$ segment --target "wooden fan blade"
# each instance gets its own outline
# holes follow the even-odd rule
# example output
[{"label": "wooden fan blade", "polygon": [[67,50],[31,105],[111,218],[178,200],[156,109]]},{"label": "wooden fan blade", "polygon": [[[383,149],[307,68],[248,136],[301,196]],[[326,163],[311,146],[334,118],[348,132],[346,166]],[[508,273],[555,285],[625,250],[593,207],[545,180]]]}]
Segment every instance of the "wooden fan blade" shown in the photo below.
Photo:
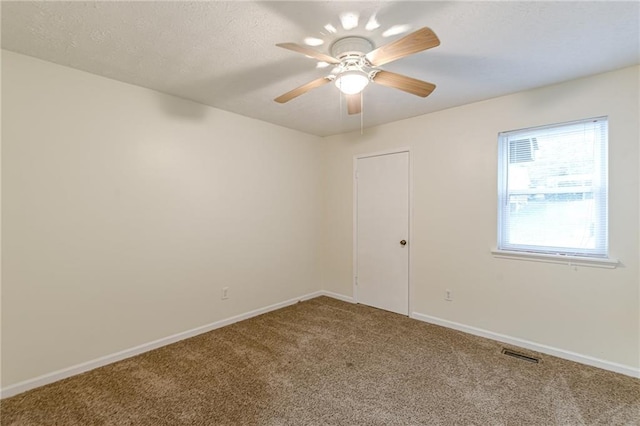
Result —
[{"label": "wooden fan blade", "polygon": [[385,86],[398,89],[418,96],[425,97],[432,93],[436,86],[433,84],[392,72],[382,70],[377,72],[373,78],[374,82]]},{"label": "wooden fan blade", "polygon": [[274,99],[277,103],[285,103],[313,89],[321,86],[331,81],[332,80],[326,77],[321,78],[317,79],[296,88]]},{"label": "wooden fan blade", "polygon": [[279,43],[281,44],[276,44],[276,46],[297,52],[328,63],[331,64],[338,64],[341,62],[339,60],[316,50],[303,46],[293,43]]},{"label": "wooden fan blade", "polygon": [[430,28],[424,27],[402,38],[378,48],[365,55],[366,59],[374,66],[380,66],[409,55],[438,46],[440,42],[438,38]]},{"label": "wooden fan blade", "polygon": [[361,93],[357,93],[359,94],[346,95],[347,101],[347,109],[349,115],[360,114],[362,109],[362,102]]}]

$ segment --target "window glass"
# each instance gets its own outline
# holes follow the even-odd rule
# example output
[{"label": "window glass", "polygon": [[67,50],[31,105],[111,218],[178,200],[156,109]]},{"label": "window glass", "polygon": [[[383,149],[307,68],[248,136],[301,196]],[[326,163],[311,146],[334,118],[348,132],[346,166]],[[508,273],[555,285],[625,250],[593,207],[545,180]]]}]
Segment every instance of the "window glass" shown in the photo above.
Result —
[{"label": "window glass", "polygon": [[569,123],[501,133],[499,137],[499,202],[498,249],[544,253],[604,257],[608,256],[607,214],[607,118],[598,118]]}]

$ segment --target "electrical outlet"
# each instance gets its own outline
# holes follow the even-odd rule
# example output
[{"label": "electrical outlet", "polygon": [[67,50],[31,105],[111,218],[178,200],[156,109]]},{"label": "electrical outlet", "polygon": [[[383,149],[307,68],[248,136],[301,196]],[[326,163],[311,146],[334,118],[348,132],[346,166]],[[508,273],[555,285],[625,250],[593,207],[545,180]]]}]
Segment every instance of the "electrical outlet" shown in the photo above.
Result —
[{"label": "electrical outlet", "polygon": [[224,300],[229,298],[229,293],[228,295],[229,287],[223,287],[222,290],[221,299],[223,299]]},{"label": "electrical outlet", "polygon": [[452,295],[452,291],[449,289],[448,288],[445,292],[445,300],[448,301],[453,301]]}]

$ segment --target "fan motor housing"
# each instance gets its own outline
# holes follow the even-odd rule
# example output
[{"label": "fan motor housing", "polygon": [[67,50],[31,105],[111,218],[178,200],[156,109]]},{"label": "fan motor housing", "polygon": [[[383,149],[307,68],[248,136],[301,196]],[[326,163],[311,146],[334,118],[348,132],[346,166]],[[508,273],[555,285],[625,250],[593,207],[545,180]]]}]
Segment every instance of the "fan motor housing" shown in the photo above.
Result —
[{"label": "fan motor housing", "polygon": [[331,47],[331,53],[334,58],[341,59],[354,56],[356,57],[360,57],[373,50],[373,44],[368,40],[362,37],[357,37],[354,36],[342,38],[334,42]]}]

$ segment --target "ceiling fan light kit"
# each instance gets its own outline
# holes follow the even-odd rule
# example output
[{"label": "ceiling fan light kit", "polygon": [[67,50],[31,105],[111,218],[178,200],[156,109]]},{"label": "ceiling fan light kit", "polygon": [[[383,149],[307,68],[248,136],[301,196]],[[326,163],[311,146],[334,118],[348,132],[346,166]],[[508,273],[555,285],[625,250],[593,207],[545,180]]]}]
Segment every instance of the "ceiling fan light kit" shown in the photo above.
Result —
[{"label": "ceiling fan light kit", "polygon": [[335,84],[341,92],[347,95],[352,95],[360,93],[368,84],[370,79],[369,73],[365,71],[367,65],[364,55],[373,49],[373,44],[367,39],[360,37],[345,37],[334,42],[330,50],[333,57],[340,60],[340,64],[335,75]]},{"label": "ceiling fan light kit", "polygon": [[341,92],[347,96],[349,114],[359,114],[362,109],[360,96],[353,97],[363,91],[370,81],[389,87],[401,90],[418,96],[425,97],[432,93],[436,86],[430,83],[399,74],[381,70],[377,67],[421,51],[438,46],[440,41],[430,28],[424,27],[397,40],[373,50],[373,45],[368,39],[361,37],[347,37],[339,39],[332,44],[330,56],[310,48],[293,43],[281,43],[276,46],[291,50],[330,64],[338,65],[333,72],[327,76],[316,80],[294,89],[275,99],[276,102],[285,103],[315,88],[332,81]]},{"label": "ceiling fan light kit", "polygon": [[338,74],[335,80],[335,84],[341,92],[347,95],[359,94],[369,83],[369,76],[363,70],[350,70]]}]

